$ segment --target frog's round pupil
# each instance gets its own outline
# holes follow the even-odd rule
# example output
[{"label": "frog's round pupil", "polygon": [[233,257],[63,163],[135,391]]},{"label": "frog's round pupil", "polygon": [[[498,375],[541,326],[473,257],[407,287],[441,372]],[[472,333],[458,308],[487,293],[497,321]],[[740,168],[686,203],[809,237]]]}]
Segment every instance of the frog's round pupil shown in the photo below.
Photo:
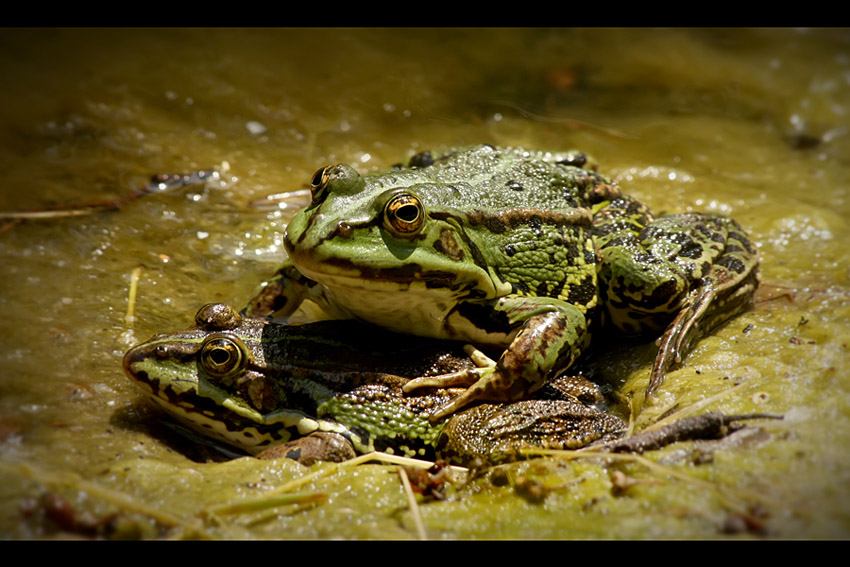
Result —
[{"label": "frog's round pupil", "polygon": [[410,204],[406,204],[396,210],[396,216],[402,220],[407,222],[411,222],[415,221],[419,213],[419,209],[414,205]]},{"label": "frog's round pupil", "polygon": [[213,348],[209,354],[211,361],[218,365],[222,365],[226,363],[230,358],[230,353],[227,348],[223,347],[217,347]]}]

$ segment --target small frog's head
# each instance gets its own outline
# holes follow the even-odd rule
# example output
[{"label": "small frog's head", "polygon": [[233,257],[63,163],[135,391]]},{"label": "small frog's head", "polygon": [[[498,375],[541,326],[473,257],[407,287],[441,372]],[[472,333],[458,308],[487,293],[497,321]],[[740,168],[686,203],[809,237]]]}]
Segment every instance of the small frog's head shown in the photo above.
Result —
[{"label": "small frog's head", "polygon": [[157,405],[186,426],[202,434],[252,452],[262,450],[266,445],[287,441],[290,436],[288,431],[270,417],[281,403],[280,396],[266,376],[262,342],[265,321],[242,319],[234,309],[224,304],[207,304],[196,313],[194,326],[182,331],[157,335],[128,351],[123,358],[123,367],[126,374]]}]

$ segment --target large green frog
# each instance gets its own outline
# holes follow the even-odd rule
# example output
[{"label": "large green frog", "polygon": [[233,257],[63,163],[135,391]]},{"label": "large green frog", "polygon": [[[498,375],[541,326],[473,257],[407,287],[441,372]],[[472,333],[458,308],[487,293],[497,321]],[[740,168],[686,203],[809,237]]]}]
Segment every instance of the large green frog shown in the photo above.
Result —
[{"label": "large green frog", "polygon": [[376,450],[409,456],[431,458],[437,456],[462,464],[475,460],[494,462],[515,458],[523,448],[574,448],[621,435],[627,426],[620,418],[596,408],[601,398],[588,382],[556,381],[541,389],[535,398],[509,404],[481,404],[436,424],[427,419],[433,410],[462,393],[458,389],[429,389],[407,396],[400,389],[412,377],[456,371],[475,367],[458,345],[434,340],[409,341],[407,337],[352,321],[286,326],[258,319],[244,319],[226,304],[207,304],[196,313],[194,325],[185,331],[158,335],[127,352],[124,359],[125,373],[168,413],[203,435],[266,457],[286,456],[308,464],[318,460],[341,460]]},{"label": "large green frog", "polygon": [[430,386],[466,386],[465,392],[436,409],[431,418],[436,421],[475,401],[516,401],[537,390],[570,365],[590,343],[592,322],[631,334],[656,333],[660,346],[649,380],[648,395],[656,389],[673,363],[681,360],[695,339],[748,306],[758,284],[758,253],[737,222],[716,214],[689,213],[655,218],[648,209],[595,172],[584,169],[585,157],[576,153],[555,153],[483,146],[420,153],[393,170],[362,175],[346,164],[319,169],[312,181],[312,202],[288,224],[284,242],[289,257],[277,276],[243,310],[249,316],[291,315],[305,299],[319,304],[331,317],[360,319],[394,331],[435,338],[452,339],[503,349],[498,360],[475,368],[414,380],[404,386],[406,392]]}]

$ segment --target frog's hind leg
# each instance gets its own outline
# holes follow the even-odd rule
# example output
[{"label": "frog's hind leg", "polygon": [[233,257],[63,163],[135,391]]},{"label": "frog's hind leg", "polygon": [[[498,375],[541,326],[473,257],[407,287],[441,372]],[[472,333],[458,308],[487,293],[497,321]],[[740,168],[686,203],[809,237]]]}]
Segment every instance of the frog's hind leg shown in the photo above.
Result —
[{"label": "frog's hind leg", "polygon": [[406,393],[421,387],[439,387],[443,388],[458,387],[470,387],[487,374],[492,373],[497,363],[483,352],[471,344],[467,344],[462,347],[473,363],[475,367],[435,376],[427,376],[411,379],[403,388]]},{"label": "frog's hind leg", "polygon": [[713,329],[748,308],[751,304],[760,280],[757,253],[744,233],[736,223],[730,219],[722,218],[723,222],[730,223],[725,250],[714,263],[707,274],[697,282],[696,287],[690,292],[684,305],[657,342],[659,350],[654,363],[647,389],[648,397],[660,386],[666,373],[674,363],[680,363],[688,353],[693,342]]},{"label": "frog's hind leg", "polygon": [[659,351],[652,369],[647,394],[654,392],[673,363],[681,361],[694,341],[708,331],[742,311],[751,301],[758,283],[758,254],[745,233],[735,221],[716,214],[690,213],[666,216],[656,220],[624,199],[614,201],[594,218],[595,239],[602,255],[599,277],[601,298],[605,307],[606,322],[629,334],[664,331],[659,341]]}]

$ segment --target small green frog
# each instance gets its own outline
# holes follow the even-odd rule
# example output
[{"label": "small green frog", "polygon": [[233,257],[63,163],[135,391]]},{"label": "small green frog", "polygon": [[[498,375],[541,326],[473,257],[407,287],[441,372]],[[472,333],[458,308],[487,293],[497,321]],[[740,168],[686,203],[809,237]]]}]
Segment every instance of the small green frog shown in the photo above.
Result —
[{"label": "small green frog", "polygon": [[423,387],[467,387],[466,391],[435,410],[430,419],[437,421],[476,401],[512,402],[525,398],[571,365],[590,343],[592,323],[631,334],[660,333],[658,353],[651,372],[647,393],[654,392],[673,363],[681,361],[694,340],[749,306],[758,284],[758,253],[737,222],[717,214],[689,213],[655,218],[647,208],[593,171],[584,168],[586,159],[579,153],[556,153],[482,145],[420,153],[392,170],[362,175],[346,164],[321,168],[312,179],[312,202],[289,222],[284,240],[288,258],[278,274],[242,311],[249,316],[290,316],[305,299],[315,302],[332,317],[359,319],[394,331],[503,349],[498,359],[474,368],[412,380],[402,388],[408,393]]},{"label": "small green frog", "polygon": [[407,337],[354,321],[338,321],[289,326],[258,319],[245,319],[225,304],[207,304],[196,313],[194,325],[185,331],[158,335],[126,352],[123,363],[126,374],[157,406],[202,435],[266,458],[289,457],[308,465],[318,460],[341,461],[362,453],[380,451],[418,458],[441,458],[455,463],[498,462],[520,458],[523,448],[570,449],[619,437],[627,430],[624,421],[603,409],[599,392],[587,381],[559,379],[539,390],[535,398],[509,404],[480,404],[436,424],[427,419],[433,410],[461,394],[460,389],[426,389],[408,396],[401,389],[412,378],[476,367],[458,344],[435,340],[410,341]]}]

